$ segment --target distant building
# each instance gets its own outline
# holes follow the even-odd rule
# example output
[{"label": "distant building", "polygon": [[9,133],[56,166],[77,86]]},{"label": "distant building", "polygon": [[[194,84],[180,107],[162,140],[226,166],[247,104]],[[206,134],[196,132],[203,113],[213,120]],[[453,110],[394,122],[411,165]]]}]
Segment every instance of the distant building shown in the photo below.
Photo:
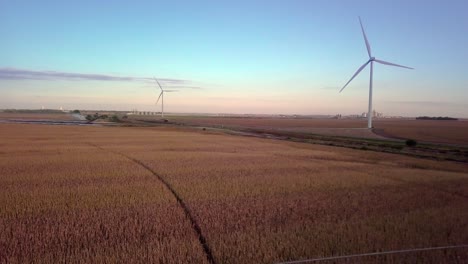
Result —
[{"label": "distant building", "polygon": [[375,118],[379,118],[383,117],[383,113],[378,112],[374,110],[373,111],[373,117]]},{"label": "distant building", "polygon": [[159,113],[157,112],[143,111],[139,111],[136,109],[132,109],[131,112],[127,113],[127,115],[156,115]]},{"label": "distant building", "polygon": [[[372,112],[372,117],[377,118],[382,118],[384,116],[383,113],[378,112],[374,110]],[[367,112],[363,112],[360,116],[362,118],[367,118],[368,116]]]}]

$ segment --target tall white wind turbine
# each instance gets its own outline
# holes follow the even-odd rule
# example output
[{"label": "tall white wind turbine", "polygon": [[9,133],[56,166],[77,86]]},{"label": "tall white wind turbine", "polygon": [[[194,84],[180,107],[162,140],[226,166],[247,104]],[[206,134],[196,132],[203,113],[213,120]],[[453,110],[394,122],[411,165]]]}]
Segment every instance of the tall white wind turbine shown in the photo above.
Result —
[{"label": "tall white wind turbine", "polygon": [[161,91],[158,98],[156,102],[156,106],[161,98],[161,107],[162,105],[161,117],[164,118],[164,93],[167,92],[176,92],[179,90],[167,90],[163,89],[158,80],[154,77],[154,79],[158,85]]},{"label": "tall white wind turbine", "polygon": [[368,119],[368,129],[372,128],[372,99],[373,77],[373,66],[374,62],[380,63],[381,64],[399,67],[410,69],[414,69],[413,68],[384,61],[383,60],[379,60],[372,56],[371,52],[371,48],[368,40],[365,33],[360,17],[359,16],[359,20],[361,28],[365,42],[367,50],[369,56],[369,60],[362,65],[351,78],[343,87],[340,91],[340,94],[350,82],[369,64],[370,64],[370,75],[369,92],[369,96],[368,115],[367,113]]}]

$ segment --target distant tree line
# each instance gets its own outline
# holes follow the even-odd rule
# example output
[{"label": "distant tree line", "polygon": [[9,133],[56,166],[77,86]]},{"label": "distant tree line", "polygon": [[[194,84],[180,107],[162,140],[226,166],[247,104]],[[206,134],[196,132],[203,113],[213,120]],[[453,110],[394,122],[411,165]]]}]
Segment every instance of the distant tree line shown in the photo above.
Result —
[{"label": "distant tree line", "polygon": [[[110,116],[106,115],[100,115],[99,113],[95,113],[94,115],[89,114],[85,117],[89,122],[93,122],[99,119],[101,119],[105,120],[106,119],[111,122],[121,122],[121,118],[120,120],[119,116],[115,115]],[[124,119],[125,119],[128,117],[126,116],[121,117]]]},{"label": "distant tree line", "polygon": [[99,119],[106,119],[109,117],[106,115],[101,115],[98,113],[93,114],[95,115],[88,114],[86,117],[87,120],[91,122],[95,121]]},{"label": "distant tree line", "polygon": [[458,120],[457,118],[447,117],[433,117],[425,116],[421,116],[416,118],[418,120]]}]

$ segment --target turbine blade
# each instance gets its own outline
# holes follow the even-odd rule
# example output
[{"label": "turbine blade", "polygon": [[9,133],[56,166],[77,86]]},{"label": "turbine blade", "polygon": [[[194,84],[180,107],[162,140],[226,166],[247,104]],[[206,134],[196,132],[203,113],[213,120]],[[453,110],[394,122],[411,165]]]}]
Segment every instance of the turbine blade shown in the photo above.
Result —
[{"label": "turbine blade", "polygon": [[177,92],[180,90],[164,90],[164,92]]},{"label": "turbine blade", "polygon": [[157,83],[159,87],[161,90],[162,91],[163,90],[158,80],[154,77],[154,79]]},{"label": "turbine blade", "polygon": [[163,93],[164,92],[161,92],[155,104],[157,105]]},{"label": "turbine blade", "polygon": [[371,52],[371,48],[366,35],[362,22],[360,17],[359,16],[359,20],[363,35],[367,49],[367,51],[370,59],[372,57]]},{"label": "turbine blade", "polygon": [[341,93],[350,82],[365,68],[370,61],[367,61],[366,63],[361,66],[351,78],[343,87],[339,92]]},{"label": "turbine blade", "polygon": [[383,64],[393,66],[405,68],[410,69],[415,69],[410,67],[405,66],[392,63],[381,60],[374,59],[376,60],[373,61]]}]

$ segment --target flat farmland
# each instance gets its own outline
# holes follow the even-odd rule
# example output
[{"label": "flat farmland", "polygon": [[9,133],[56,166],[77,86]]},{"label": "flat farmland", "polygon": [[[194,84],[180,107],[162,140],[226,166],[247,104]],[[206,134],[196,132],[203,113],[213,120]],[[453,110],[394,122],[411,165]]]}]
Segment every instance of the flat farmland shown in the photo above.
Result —
[{"label": "flat farmland", "polygon": [[444,120],[440,121],[432,120],[384,120],[376,122],[376,128],[384,130],[384,133],[392,137],[401,138],[407,138],[416,139],[422,141],[439,143],[458,144],[468,145],[468,120],[462,120],[454,121]]},{"label": "flat farmland", "polygon": [[175,116],[170,118],[172,121],[187,124],[203,126],[223,126],[237,128],[271,129],[275,130],[310,133],[337,136],[359,137],[366,138],[373,138],[377,139],[386,137],[404,139],[413,139],[425,142],[468,145],[468,120],[448,121],[416,120],[414,119],[375,119],[374,124],[377,134],[371,132],[366,129],[361,129],[367,127],[367,120],[363,119],[337,119],[291,118],[276,118],[228,117],[179,117]]},{"label": "flat farmland", "polygon": [[[235,263],[268,263],[381,251],[464,244],[468,243],[468,164],[417,159],[405,156],[267,139],[233,136],[220,133],[180,128],[94,127],[0,124],[0,250],[0,262],[17,263],[86,262]],[[358,258],[355,263],[467,263],[468,253],[465,248]]]},{"label": "flat farmland", "polygon": [[204,263],[205,257],[196,235],[174,197],[151,173],[123,157],[102,152],[95,147],[81,141],[82,133],[88,132],[75,127],[62,127],[39,125],[10,125],[1,125],[0,158],[0,231],[0,263],[104,263],[121,261],[147,263]]},{"label": "flat farmland", "polygon": [[17,112],[0,112],[0,120],[52,120],[57,121],[55,120],[65,121],[74,120],[73,116],[71,114],[65,113],[41,113],[39,111],[35,112],[27,113]]}]

